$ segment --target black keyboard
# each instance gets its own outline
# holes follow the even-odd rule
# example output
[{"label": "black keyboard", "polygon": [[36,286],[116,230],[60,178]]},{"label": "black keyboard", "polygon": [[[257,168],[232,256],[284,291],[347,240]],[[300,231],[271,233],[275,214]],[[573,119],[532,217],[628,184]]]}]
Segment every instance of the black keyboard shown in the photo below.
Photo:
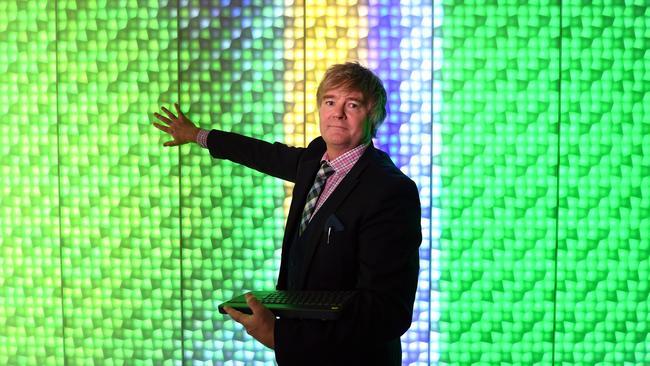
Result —
[{"label": "black keyboard", "polygon": [[[339,318],[343,309],[356,292],[354,291],[254,291],[253,293],[258,300],[278,317],[291,318],[332,320]],[[228,306],[248,314],[252,313],[246,303],[245,296],[241,295],[219,305],[219,310],[222,314],[226,313],[223,307]]]}]

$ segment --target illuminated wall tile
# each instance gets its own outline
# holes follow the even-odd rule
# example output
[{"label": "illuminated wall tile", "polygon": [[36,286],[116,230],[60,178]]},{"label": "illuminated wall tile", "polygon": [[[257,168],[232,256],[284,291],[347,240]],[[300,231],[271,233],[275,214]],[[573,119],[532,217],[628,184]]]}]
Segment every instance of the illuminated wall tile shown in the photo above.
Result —
[{"label": "illuminated wall tile", "polygon": [[0,240],[0,365],[55,365],[63,363],[63,324],[61,308],[61,270],[59,216],[59,192],[56,112],[56,62],[55,41],[56,37],[54,3],[5,2],[0,8],[0,111],[2,118],[0,125]]},{"label": "illuminated wall tile", "polygon": [[[274,289],[277,277],[284,224],[283,202],[286,197],[282,181],[230,162],[213,160],[207,150],[194,146],[181,148],[182,176],[182,206],[184,309],[184,342],[186,359],[196,362],[222,364],[227,361],[273,362],[274,354],[249,336],[241,326],[217,311],[218,304],[234,296],[250,290]],[[184,109],[189,111],[188,116],[206,129],[216,128],[239,133],[272,142],[283,141],[285,109],[284,98],[284,1],[273,1],[245,6],[227,3],[213,4],[207,2],[193,1],[184,5],[182,33],[181,86]]]},{"label": "illuminated wall tile", "polygon": [[[440,206],[442,188],[441,165],[442,139],[441,133],[442,129],[442,71],[444,63],[443,54],[443,47],[442,28],[444,21],[444,13],[441,2],[436,2],[433,7],[432,25],[433,33],[432,57],[431,64],[433,74],[432,79],[432,110],[431,151],[430,194],[429,233],[422,238],[429,237],[431,248],[429,255],[430,260],[429,267],[429,287],[430,297],[427,301],[430,307],[430,330],[428,359],[430,364],[437,364],[440,358],[440,334],[441,302],[440,279],[442,270],[440,260],[441,250],[440,241],[442,228],[440,216],[442,211]],[[424,224],[423,230],[428,229]]]},{"label": "illuminated wall tile", "polygon": [[63,289],[64,341],[66,362],[72,364],[132,364],[179,363],[181,359],[179,240],[177,152],[161,148],[164,137],[150,125],[151,113],[176,96],[177,63],[175,5],[159,1],[94,4],[82,4],[72,1],[57,1],[57,44],[59,63],[59,118]]},{"label": "illuminated wall tile", "polygon": [[[431,309],[429,300],[432,296],[431,289],[431,277],[437,278],[440,274],[432,274],[431,214],[431,182],[432,90],[432,56],[433,52],[432,23],[432,3],[425,1],[402,2],[382,1],[371,1],[368,5],[368,64],[384,82],[388,96],[387,108],[389,114],[379,130],[374,143],[377,147],[389,153],[394,162],[418,184],[422,209],[423,240],[420,252],[420,273],[418,289],[411,328],[402,338],[403,364],[429,365],[430,330],[439,315]],[[439,272],[436,262],[434,271]]]},{"label": "illuminated wall tile", "polygon": [[[305,100],[306,96],[305,83],[305,68],[306,64],[305,53],[306,40],[305,35],[305,6],[304,1],[300,0],[285,6],[284,10],[286,22],[284,32],[284,48],[285,70],[284,74],[285,86],[284,98],[286,108],[283,121],[284,129],[284,143],[293,146],[306,146],[308,142],[305,135]],[[289,208],[291,191],[288,191],[285,203],[285,213]],[[316,94],[309,94],[311,98]]]},{"label": "illuminated wall tile", "polygon": [[442,131],[441,258],[440,300],[441,312],[440,364],[486,363],[549,364],[552,356],[555,227],[558,103],[559,7],[545,2],[532,4],[523,1],[506,6],[447,1],[444,5],[444,23],[442,27],[444,62],[442,70]]},{"label": "illuminated wall tile", "polygon": [[[306,65],[305,52],[306,41],[305,34],[305,5],[303,0],[299,0],[292,3],[285,4],[284,53],[285,66],[284,79],[284,92],[285,112],[283,120],[284,132],[284,143],[290,146],[298,146],[303,147],[307,145],[305,132],[306,124],[305,101],[307,97],[305,86],[305,69]],[[291,195],[294,183],[284,182],[285,196],[283,205],[285,218],[288,214],[291,202]]]},{"label": "illuminated wall tile", "polygon": [[650,303],[650,245],[650,150],[650,72],[648,20],[649,12],[646,2],[621,5],[599,1],[586,5],[565,4],[562,8],[562,123],[559,232],[556,361],[566,364],[650,364],[650,326],[648,314]]}]

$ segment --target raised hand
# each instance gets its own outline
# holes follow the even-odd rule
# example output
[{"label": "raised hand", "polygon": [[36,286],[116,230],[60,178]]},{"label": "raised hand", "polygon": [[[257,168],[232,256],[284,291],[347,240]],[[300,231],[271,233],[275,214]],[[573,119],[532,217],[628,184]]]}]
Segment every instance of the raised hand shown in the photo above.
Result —
[{"label": "raised hand", "polygon": [[168,116],[164,116],[158,113],[154,113],[154,116],[164,124],[154,122],[153,125],[160,130],[172,136],[173,140],[165,142],[163,146],[177,146],[192,142],[196,142],[197,136],[200,130],[191,120],[186,117],[180,109],[178,103],[174,104],[178,116],[177,116],[166,108],[161,106],[161,110]]}]

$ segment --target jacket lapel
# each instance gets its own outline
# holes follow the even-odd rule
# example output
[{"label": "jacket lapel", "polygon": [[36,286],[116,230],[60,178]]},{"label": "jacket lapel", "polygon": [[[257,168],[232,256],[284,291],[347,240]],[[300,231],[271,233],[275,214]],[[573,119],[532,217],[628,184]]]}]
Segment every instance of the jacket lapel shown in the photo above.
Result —
[{"label": "jacket lapel", "polygon": [[285,240],[292,240],[294,232],[299,224],[305,204],[306,197],[313,183],[315,175],[320,167],[320,159],[313,159],[302,162],[300,170],[305,174],[298,174],[293,191],[293,195],[287,220],[287,226],[285,230]]},{"label": "jacket lapel", "polygon": [[277,290],[285,290],[287,285],[288,265],[290,252],[295,236],[295,231],[297,230],[304,207],[307,194],[313,183],[314,178],[320,166],[320,160],[325,150],[325,145],[321,138],[321,141],[316,140],[313,147],[310,145],[307,150],[308,156],[300,162],[292,195],[292,198],[285,228],[283,241],[280,267],[277,285]]},{"label": "jacket lapel", "polygon": [[[371,159],[371,157],[375,150],[373,144],[371,143],[355,165],[340,183],[313,217],[305,233],[306,237],[301,241],[305,248],[305,256],[302,262],[301,271],[297,284],[299,289],[303,288],[311,262],[319,242],[319,237],[324,224],[325,220],[345,199],[356,186],[358,184],[361,172],[365,169]],[[305,201],[303,196],[301,201]]]}]

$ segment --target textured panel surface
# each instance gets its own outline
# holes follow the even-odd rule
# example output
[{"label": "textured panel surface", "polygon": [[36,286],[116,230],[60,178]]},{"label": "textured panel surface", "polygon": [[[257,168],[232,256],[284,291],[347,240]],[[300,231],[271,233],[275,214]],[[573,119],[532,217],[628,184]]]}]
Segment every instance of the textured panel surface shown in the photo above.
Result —
[{"label": "textured panel surface", "polygon": [[442,108],[442,179],[441,300],[441,364],[549,364],[552,356],[556,190],[559,54],[559,8],[547,2],[512,2],[510,6],[486,5],[480,2],[447,1],[444,8],[443,40],[444,64],[442,70],[443,103]]},{"label": "textured panel surface", "polygon": [[423,209],[422,269],[412,327],[402,340],[404,364],[648,364],[650,287],[650,110],[650,12],[645,1],[575,3],[510,1],[279,1],[134,0],[85,2],[63,1],[0,1],[0,240],[0,365],[105,364],[273,364],[273,353],[252,340],[241,327],[215,311],[219,302],[245,290],[274,288],[290,185],[228,162],[215,161],[196,145],[167,150],[160,145],[169,139],[151,127],[151,112],[180,100],[184,111],[204,128],[213,127],[300,146],[319,135],[315,93],[324,72],[333,63],[357,60],[377,71],[389,91],[389,116],[375,140],[419,186]]},{"label": "textured panel surface", "polygon": [[[183,254],[184,341],[187,359],[197,363],[220,364],[227,362],[273,362],[274,354],[248,335],[241,326],[218,312],[218,304],[236,295],[252,290],[275,289],[284,223],[283,203],[285,196],[282,181],[230,162],[211,159],[208,151],[194,145],[181,148],[182,175],[181,183]],[[284,38],[284,1],[270,1],[247,5],[230,3],[215,4],[203,1],[194,1],[183,7],[181,49],[181,99],[189,117],[207,129],[215,128],[239,133],[271,142],[283,140]]]},{"label": "textured panel surface", "polygon": [[559,233],[556,362],[564,364],[587,365],[600,364],[631,365],[650,364],[650,178],[650,12],[645,2],[638,1],[633,4],[613,4],[607,0],[581,5],[566,4],[562,9],[562,123]]},{"label": "textured panel surface", "polygon": [[63,362],[61,295],[59,209],[59,190],[56,111],[56,41],[54,1],[40,3],[2,2],[0,8],[0,128],[0,248],[0,364],[57,365]]},{"label": "textured panel surface", "polygon": [[123,3],[104,2],[80,4],[74,1],[59,1],[57,17],[59,72],[59,116],[62,248],[65,361],[70,364],[101,364],[105,365],[174,363],[181,360],[179,241],[178,192],[178,156],[175,151],[163,150],[161,136],[150,124],[152,112],[176,95],[177,55],[175,37],[174,4],[132,1]]},{"label": "textured panel surface", "polygon": [[368,65],[383,80],[388,96],[387,106],[388,116],[378,130],[374,145],[388,153],[399,168],[416,182],[419,190],[422,209],[423,240],[420,251],[420,276],[411,328],[402,338],[403,364],[429,365],[431,361],[429,355],[430,331],[439,316],[436,310],[431,308],[430,298],[437,298],[438,291],[430,292],[432,283],[440,276],[437,260],[432,260],[431,216],[432,204],[431,179],[439,179],[439,168],[432,174],[432,108],[433,44],[432,31],[433,7],[430,1],[370,1],[368,5]]}]

